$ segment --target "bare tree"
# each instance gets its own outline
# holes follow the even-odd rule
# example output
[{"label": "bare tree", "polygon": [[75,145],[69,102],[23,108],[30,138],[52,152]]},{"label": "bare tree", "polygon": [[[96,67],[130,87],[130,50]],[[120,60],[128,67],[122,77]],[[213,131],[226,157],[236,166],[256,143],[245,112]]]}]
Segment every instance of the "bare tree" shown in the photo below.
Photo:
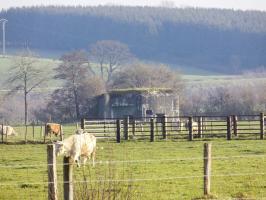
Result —
[{"label": "bare tree", "polygon": [[106,69],[107,75],[107,82],[109,82],[114,72],[122,66],[120,65],[128,62],[134,58],[134,57],[131,53],[127,45],[118,41],[110,40],[103,40],[97,42],[91,47],[90,54],[92,58],[93,59],[100,64],[101,76],[103,80],[104,78],[104,69]]},{"label": "bare tree", "polygon": [[29,103],[28,98],[30,93],[35,89],[39,87],[43,84],[46,79],[44,75],[44,72],[39,68],[38,68],[36,56],[31,52],[28,50],[24,52],[23,52],[18,56],[15,59],[14,66],[11,68],[10,72],[10,76],[7,80],[5,84],[11,87],[10,91],[7,95],[9,96],[18,92],[21,91],[23,92],[24,100],[24,123],[27,124],[28,120],[28,107]]},{"label": "bare tree", "polygon": [[111,86],[113,88],[143,88],[148,87],[146,88],[152,87],[163,88],[169,88],[173,89],[178,92],[181,88],[182,87],[181,80],[181,76],[179,72],[175,71],[164,65],[151,65],[138,63],[136,64],[130,65],[126,67],[122,70],[118,72],[114,75],[112,79]]},{"label": "bare tree", "polygon": [[[72,88],[67,83],[61,88],[54,91],[46,107],[35,112],[35,116],[42,121],[45,121],[49,119],[51,114],[51,120],[56,119],[62,122],[72,122],[77,119],[76,112],[77,108],[75,104],[78,103],[78,111],[80,116],[88,115],[93,108],[94,104],[93,97],[104,93],[105,89],[105,84],[101,78],[94,75],[89,75],[85,76],[81,75],[79,80],[75,87],[78,90],[74,93]],[[75,102],[76,99],[73,94],[77,94],[77,98],[78,102]]]},{"label": "bare tree", "polygon": [[73,51],[75,52],[68,53],[62,56],[61,61],[62,59],[62,64],[59,65],[55,70],[57,74],[55,75],[55,79],[59,79],[64,80],[63,90],[67,91],[69,92],[64,92],[62,93],[67,93],[71,100],[72,96],[75,108],[76,119],[80,119],[80,101],[81,93],[79,92],[85,80],[87,80],[92,74],[89,69],[88,65],[88,61],[86,53],[83,51]]}]

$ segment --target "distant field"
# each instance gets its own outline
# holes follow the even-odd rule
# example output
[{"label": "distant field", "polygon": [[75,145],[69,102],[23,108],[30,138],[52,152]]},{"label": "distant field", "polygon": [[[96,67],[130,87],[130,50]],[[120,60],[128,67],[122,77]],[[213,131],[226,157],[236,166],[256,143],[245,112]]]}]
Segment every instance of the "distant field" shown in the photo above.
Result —
[{"label": "distant field", "polygon": [[[48,87],[43,90],[46,91],[50,89],[52,90],[56,87],[60,87],[61,84],[60,81],[58,81],[52,80],[54,73],[53,69],[57,67],[60,63],[60,61],[59,60],[43,58],[39,58],[35,64],[37,67],[42,69],[50,75],[51,80],[48,81]],[[15,64],[15,56],[7,56],[3,57],[0,57],[0,91],[1,89],[3,93],[5,89],[9,89],[8,86],[5,86],[4,83],[7,79],[9,76],[9,71]],[[94,71],[97,71],[96,65],[92,64],[92,67]]]},{"label": "distant field", "polygon": [[[195,70],[192,71],[188,74],[183,74],[182,77],[185,83],[196,85],[204,85],[209,84],[207,85],[225,84],[229,84],[233,83],[242,84],[243,82],[247,83],[248,82],[257,82],[266,81],[266,77],[262,77],[258,78],[245,75],[220,75],[214,74],[211,72],[193,69]],[[0,57],[0,77],[1,75],[0,84],[0,89],[4,90],[4,86],[3,84],[8,76],[9,74],[9,70],[13,65],[14,67],[14,56],[8,56],[6,57]],[[36,64],[39,67],[44,69],[47,73],[51,74],[51,79],[54,73],[53,70],[60,62],[59,60],[51,59],[40,58]],[[49,87],[52,88],[59,86],[60,86],[60,82],[53,80],[49,82]],[[92,64],[92,68],[97,74],[99,71],[97,67],[96,64]],[[194,73],[196,75],[190,75]],[[207,75],[202,75],[202,74],[206,74]]]},{"label": "distant field", "polygon": [[243,84],[250,83],[262,83],[260,82],[266,83],[266,77],[255,77],[244,75],[211,75],[207,76],[197,75],[184,75],[183,78],[184,81],[189,84],[196,85],[211,86],[220,85],[235,84],[239,85],[245,83]]},{"label": "distant field", "polygon": [[[1,75],[0,84],[0,89],[9,89],[8,86],[4,85],[4,83],[10,75],[10,69],[15,66],[15,57],[13,56],[7,56],[5,57],[0,57],[0,77]],[[42,69],[47,73],[53,75],[53,70],[56,66],[57,67],[60,62],[56,60],[49,59],[39,58],[35,64],[38,68]],[[48,87],[57,87],[58,85],[58,81],[52,81],[54,80],[50,81],[49,80]]]}]

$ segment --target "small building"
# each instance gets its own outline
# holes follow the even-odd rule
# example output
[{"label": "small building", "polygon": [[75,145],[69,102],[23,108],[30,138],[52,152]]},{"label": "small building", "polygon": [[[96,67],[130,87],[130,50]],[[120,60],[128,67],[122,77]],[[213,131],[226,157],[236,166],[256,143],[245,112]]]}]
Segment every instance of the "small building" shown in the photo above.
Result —
[{"label": "small building", "polygon": [[179,102],[177,97],[171,89],[160,88],[139,88],[137,89],[119,89],[110,91],[97,97],[97,110],[99,118],[121,118],[125,116],[132,116],[136,118],[157,115],[155,114],[163,113],[169,116],[179,116]]}]

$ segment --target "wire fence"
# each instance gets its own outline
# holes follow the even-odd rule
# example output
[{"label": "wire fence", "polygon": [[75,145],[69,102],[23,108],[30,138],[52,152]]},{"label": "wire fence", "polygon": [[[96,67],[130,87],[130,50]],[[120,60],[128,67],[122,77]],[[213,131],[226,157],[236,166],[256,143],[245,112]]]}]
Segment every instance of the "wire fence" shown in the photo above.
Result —
[{"label": "wire fence", "polygon": [[[123,198],[128,196],[132,199],[191,199],[203,196],[203,167],[202,142],[197,142],[192,144],[188,142],[161,142],[149,143],[143,142],[119,144],[111,142],[98,142],[98,146],[103,146],[103,148],[99,148],[95,168],[89,160],[86,165],[79,168],[74,167],[73,182],[75,199],[107,199],[111,197],[115,199]],[[263,199],[266,195],[266,183],[265,179],[266,173],[265,159],[266,155],[265,141],[248,141],[244,144],[240,141],[233,143],[222,143],[216,142],[213,146],[211,184],[211,192],[220,199],[235,198]],[[45,146],[41,145],[44,152],[40,153],[36,150],[38,145],[30,146],[22,146],[16,150],[12,149],[12,145],[7,145],[6,148],[10,148],[10,152],[5,156],[1,153],[5,150],[0,148],[1,159],[5,161],[0,166],[0,192],[0,199],[6,199],[8,194],[12,199],[48,199],[48,192],[47,185],[54,183],[48,181],[47,174],[47,169],[48,165],[45,161]],[[62,158],[58,157],[56,166],[58,175],[58,189],[59,199],[63,199],[63,186],[66,182],[62,180],[63,172],[63,165]],[[15,153],[24,148],[32,148],[32,155],[23,160],[20,156],[15,157]],[[33,160],[38,159],[38,155],[43,156],[38,162]],[[15,178],[7,175],[12,174]],[[15,187],[17,192],[13,192]]]},{"label": "wire fence", "polygon": [[[263,112],[259,115],[205,116],[178,116],[172,117],[163,115],[152,117],[133,118],[132,116],[128,116],[122,119],[82,119],[80,123],[62,124],[62,138],[61,135],[57,136],[53,134],[48,135],[46,129],[46,123],[42,123],[35,121],[31,122],[27,126],[3,123],[0,126],[0,143],[5,144],[31,144],[50,143],[63,138],[75,133],[78,128],[82,128],[94,135],[99,139],[107,141],[119,142],[125,140],[150,140],[150,141],[171,139],[180,141],[185,140],[198,140],[215,139],[224,138],[228,140],[237,139],[235,140],[248,139],[264,139],[266,133],[265,128],[266,121]],[[7,126],[13,128],[14,132],[4,128]]]},{"label": "wire fence", "polygon": [[81,127],[99,138],[106,138],[115,140],[118,142],[122,140],[150,139],[151,141],[164,139],[189,140],[198,140],[220,138],[226,138],[227,140],[236,139],[264,139],[266,122],[263,112],[259,115],[243,115],[235,116],[237,115],[227,116],[181,116],[169,117],[164,115],[149,117],[135,118],[131,116],[127,116],[122,119],[81,119]]}]

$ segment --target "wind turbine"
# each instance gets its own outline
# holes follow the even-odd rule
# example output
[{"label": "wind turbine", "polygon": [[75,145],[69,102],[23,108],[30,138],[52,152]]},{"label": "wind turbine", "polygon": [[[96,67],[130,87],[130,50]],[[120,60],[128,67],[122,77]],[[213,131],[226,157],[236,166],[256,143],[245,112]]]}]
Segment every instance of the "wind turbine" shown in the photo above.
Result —
[{"label": "wind turbine", "polygon": [[5,55],[5,24],[9,21],[6,19],[0,19],[1,24],[2,23],[3,37],[2,43],[3,47],[3,55]]}]

